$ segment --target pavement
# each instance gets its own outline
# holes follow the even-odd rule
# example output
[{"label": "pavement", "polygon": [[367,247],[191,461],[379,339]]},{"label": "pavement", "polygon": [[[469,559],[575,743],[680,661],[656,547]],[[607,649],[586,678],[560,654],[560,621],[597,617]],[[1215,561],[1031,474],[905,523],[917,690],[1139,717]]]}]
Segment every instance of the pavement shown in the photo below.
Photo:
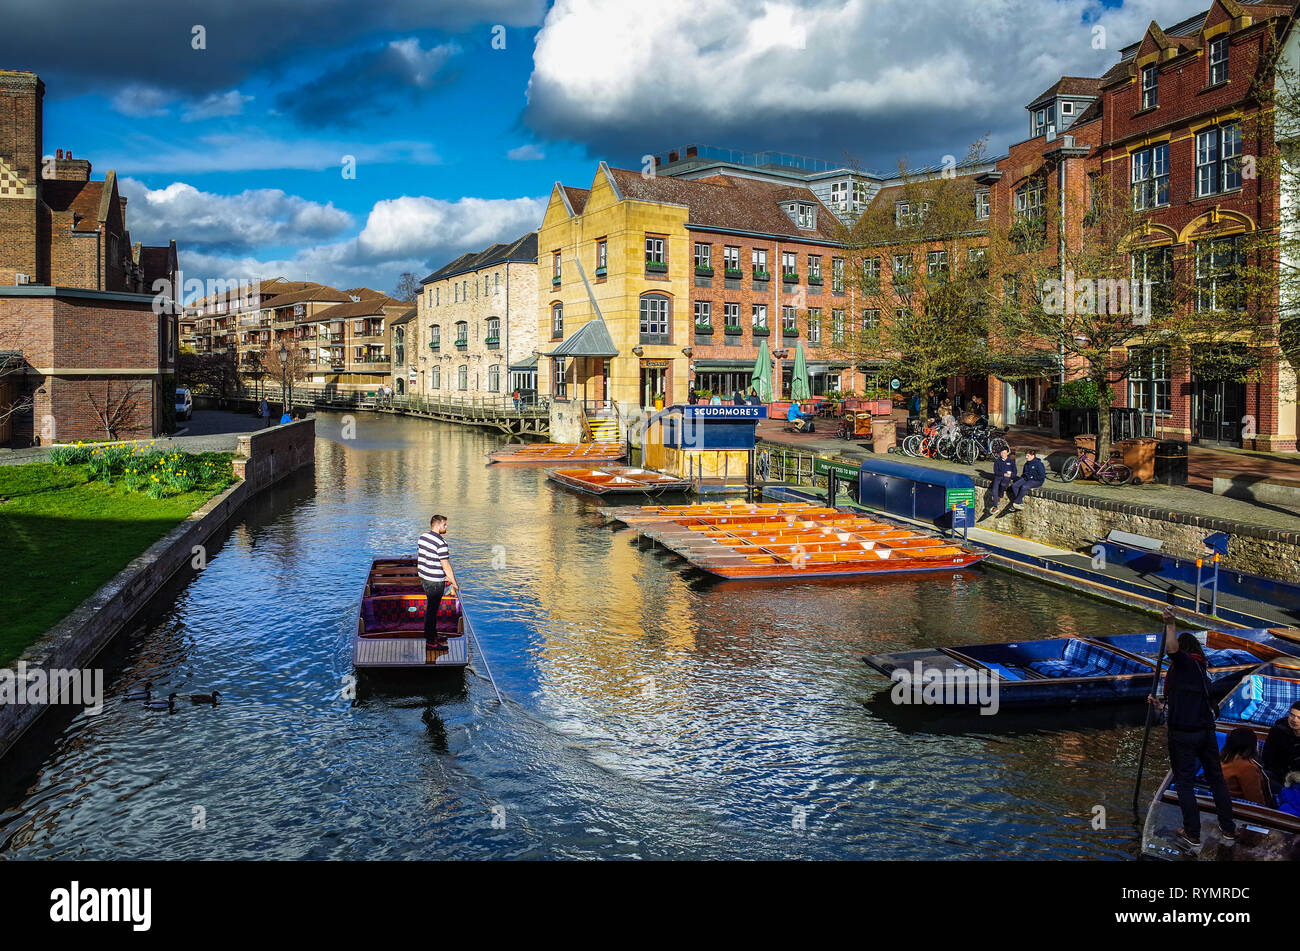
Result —
[{"label": "pavement", "polygon": [[[153,440],[159,448],[174,448],[193,453],[210,452],[235,452],[239,435],[262,428],[265,422],[259,417],[222,410],[195,410],[192,420],[178,423],[180,427],[175,434]],[[47,460],[52,447],[34,447],[12,450],[0,448],[0,465],[13,465]]]},{"label": "pavement", "polygon": [[[1068,484],[1060,480],[1058,473],[1063,460],[1074,454],[1073,440],[1056,439],[1038,430],[1011,430],[1006,437],[1016,454],[1018,465],[1023,463],[1023,450],[1037,448],[1049,471],[1047,486],[1058,491],[1121,502],[1286,531],[1300,531],[1300,507],[1243,500],[1212,495],[1212,478],[1235,472],[1271,478],[1300,479],[1300,453],[1271,453],[1191,446],[1188,453],[1188,486],[1150,484],[1110,487],[1082,479]],[[762,420],[757,432],[759,439],[807,451],[838,454],[861,460],[875,457],[868,443],[838,439],[832,435],[835,420],[825,420],[825,430],[803,435],[784,431],[785,420]],[[977,462],[973,468],[960,463],[894,454],[887,458],[941,469],[992,477],[992,459]]]}]

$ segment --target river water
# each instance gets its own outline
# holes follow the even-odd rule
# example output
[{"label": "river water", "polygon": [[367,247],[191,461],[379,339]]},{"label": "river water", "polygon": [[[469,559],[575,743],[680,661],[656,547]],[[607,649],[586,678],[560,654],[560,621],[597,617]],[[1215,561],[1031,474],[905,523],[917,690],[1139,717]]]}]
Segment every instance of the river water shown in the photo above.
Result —
[{"label": "river water", "polygon": [[[884,698],[888,683],[860,662],[865,653],[1083,632],[1149,630],[1151,618],[994,570],[851,582],[762,585],[712,582],[664,551],[638,549],[632,534],[601,524],[597,502],[554,487],[539,470],[483,465],[499,438],[449,424],[361,415],[353,438],[343,439],[342,416],[320,415],[315,470],[296,477],[247,512],[199,572],[166,592],[140,629],[117,645],[105,712],[71,719],[36,755],[6,763],[0,781],[0,858],[183,859],[223,858],[1128,858],[1137,854],[1132,785],[1142,731],[1139,711],[901,719]],[[471,671],[429,684],[362,683],[350,692],[350,644],[360,587],[373,556],[409,552],[434,511],[450,516],[449,539],[468,610],[505,701],[499,705],[478,656]],[[222,691],[217,708],[181,703],[174,714],[150,711],[122,696],[148,680],[157,694]]]}]

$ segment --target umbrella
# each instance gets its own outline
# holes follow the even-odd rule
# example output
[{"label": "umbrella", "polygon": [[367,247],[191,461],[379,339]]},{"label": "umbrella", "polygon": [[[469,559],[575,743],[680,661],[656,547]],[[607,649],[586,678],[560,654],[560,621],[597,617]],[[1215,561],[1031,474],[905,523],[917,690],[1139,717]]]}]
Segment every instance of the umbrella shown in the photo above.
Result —
[{"label": "umbrella", "polygon": [[807,370],[804,351],[800,340],[797,347],[792,373],[791,388],[791,398],[797,401],[809,399],[810,395],[810,382]]},{"label": "umbrella", "polygon": [[765,403],[770,403],[773,397],[772,384],[771,359],[766,339],[760,341],[759,351],[751,377],[751,386],[756,389],[760,400]]}]

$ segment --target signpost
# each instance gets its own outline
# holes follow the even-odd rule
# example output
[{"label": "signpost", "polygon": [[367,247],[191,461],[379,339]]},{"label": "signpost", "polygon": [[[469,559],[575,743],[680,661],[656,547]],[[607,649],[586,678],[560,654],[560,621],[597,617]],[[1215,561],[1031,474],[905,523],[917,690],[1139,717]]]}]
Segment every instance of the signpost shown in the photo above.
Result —
[{"label": "signpost", "polygon": [[823,475],[827,477],[828,482],[827,499],[828,505],[834,506],[838,493],[838,482],[842,479],[852,483],[858,479],[859,467],[853,464],[839,463],[818,457],[813,460],[813,476]]}]

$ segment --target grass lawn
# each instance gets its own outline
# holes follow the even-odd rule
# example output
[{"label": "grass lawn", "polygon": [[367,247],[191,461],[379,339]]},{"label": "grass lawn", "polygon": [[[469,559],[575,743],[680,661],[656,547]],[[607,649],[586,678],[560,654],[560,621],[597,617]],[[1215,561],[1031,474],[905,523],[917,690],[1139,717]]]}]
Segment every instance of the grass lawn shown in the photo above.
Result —
[{"label": "grass lawn", "polygon": [[0,467],[0,667],[9,664],[30,644],[182,520],[224,488],[223,484],[209,482],[181,495],[157,500],[122,486],[93,481],[86,467],[34,463]]}]

